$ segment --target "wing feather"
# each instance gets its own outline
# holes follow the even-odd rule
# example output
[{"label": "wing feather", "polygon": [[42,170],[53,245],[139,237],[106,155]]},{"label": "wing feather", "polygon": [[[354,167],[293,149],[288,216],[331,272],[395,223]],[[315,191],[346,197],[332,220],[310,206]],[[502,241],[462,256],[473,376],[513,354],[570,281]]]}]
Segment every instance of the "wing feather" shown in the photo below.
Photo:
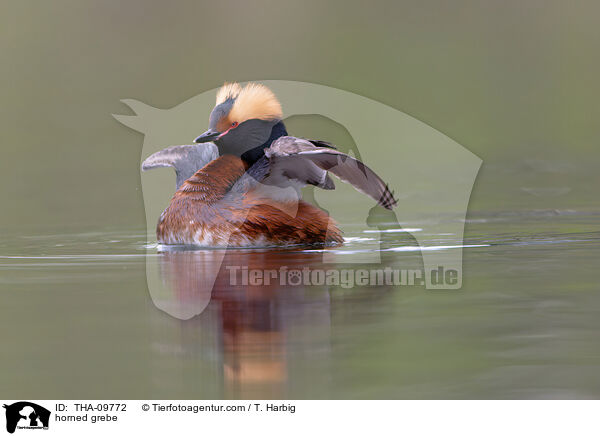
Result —
[{"label": "wing feather", "polygon": [[[314,146],[320,141],[313,141],[287,136],[278,139],[265,151],[265,155],[269,158],[271,167],[271,174],[276,173],[288,178],[311,184],[327,189],[334,189],[333,183],[327,174],[328,171],[335,175],[341,180],[352,185],[359,191],[373,198],[380,205],[390,210],[398,203],[389,187],[376,173],[363,163],[337,150],[327,143],[326,147]],[[319,179],[324,181],[319,183]]]},{"label": "wing feather", "polygon": [[212,143],[206,143],[204,144],[182,145],[168,147],[151,155],[144,160],[142,164],[142,170],[145,171],[156,168],[165,167],[174,167],[176,174],[176,189],[178,189],[185,181],[208,163],[219,157],[217,146]]}]

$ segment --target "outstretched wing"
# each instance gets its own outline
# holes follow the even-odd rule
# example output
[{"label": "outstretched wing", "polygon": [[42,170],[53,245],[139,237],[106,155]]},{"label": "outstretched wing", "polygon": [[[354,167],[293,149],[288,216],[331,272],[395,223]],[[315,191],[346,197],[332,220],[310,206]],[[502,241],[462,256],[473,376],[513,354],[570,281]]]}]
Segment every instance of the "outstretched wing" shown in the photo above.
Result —
[{"label": "outstretched wing", "polygon": [[352,185],[359,191],[376,200],[378,204],[390,210],[398,204],[387,184],[373,171],[363,163],[333,148],[328,143],[326,147],[315,146],[315,142],[294,137],[286,136],[278,139],[264,152],[270,163],[270,177],[281,176],[322,187],[326,189],[333,189],[334,185],[326,172],[331,172],[341,180]]},{"label": "outstretched wing", "polygon": [[214,160],[218,157],[218,148],[212,143],[171,146],[151,155],[142,162],[142,170],[145,171],[156,168],[165,167],[174,167],[176,174],[176,189],[178,189],[181,185],[185,181],[208,163]]}]

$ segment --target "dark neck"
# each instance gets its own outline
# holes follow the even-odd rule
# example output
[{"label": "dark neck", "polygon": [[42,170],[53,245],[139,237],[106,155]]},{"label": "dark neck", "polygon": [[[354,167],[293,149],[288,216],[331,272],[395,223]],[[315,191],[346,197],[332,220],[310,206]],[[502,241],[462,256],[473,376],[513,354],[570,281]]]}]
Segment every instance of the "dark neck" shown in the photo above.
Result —
[{"label": "dark neck", "polygon": [[266,142],[259,146],[249,150],[242,154],[241,157],[250,167],[264,155],[264,149],[270,147],[272,143],[277,139],[283,136],[287,136],[288,134],[283,121],[279,121],[278,123],[274,125],[271,131],[271,135]]}]

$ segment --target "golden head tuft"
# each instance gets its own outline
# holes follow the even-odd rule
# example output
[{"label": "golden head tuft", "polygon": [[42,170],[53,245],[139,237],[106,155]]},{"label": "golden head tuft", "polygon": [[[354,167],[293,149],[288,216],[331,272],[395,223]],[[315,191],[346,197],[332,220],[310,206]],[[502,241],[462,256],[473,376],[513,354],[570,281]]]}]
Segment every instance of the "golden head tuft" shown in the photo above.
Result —
[{"label": "golden head tuft", "polygon": [[235,99],[239,94],[242,89],[238,83],[229,83],[225,82],[223,86],[218,90],[216,98],[216,106],[224,102],[228,99],[231,98]]},{"label": "golden head tuft", "polygon": [[231,119],[240,123],[249,119],[274,120],[279,120],[283,118],[281,105],[272,91],[264,85],[256,83],[250,83],[240,90],[229,115]]}]

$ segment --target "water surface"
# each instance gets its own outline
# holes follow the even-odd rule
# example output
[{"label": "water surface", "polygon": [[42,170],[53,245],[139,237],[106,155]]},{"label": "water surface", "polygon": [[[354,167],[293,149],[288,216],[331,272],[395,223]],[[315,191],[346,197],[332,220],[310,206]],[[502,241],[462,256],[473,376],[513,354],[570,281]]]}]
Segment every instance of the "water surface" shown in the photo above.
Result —
[{"label": "water surface", "polygon": [[[2,292],[3,391],[7,397],[118,398],[598,398],[600,386],[597,376],[600,365],[600,300],[597,259],[600,242],[599,214],[587,210],[528,210],[516,212],[470,214],[466,224],[463,289],[431,292],[422,286],[268,286],[231,286],[227,265],[245,265],[264,269],[324,267],[321,249],[233,250],[219,256],[223,263],[212,293],[203,291],[202,270],[219,259],[214,250],[163,251],[145,240],[145,230],[111,230],[73,233],[17,234],[7,235],[0,244],[0,284]],[[380,244],[377,232],[346,233],[347,244],[340,248],[350,260],[357,252],[382,249],[382,264],[400,268],[422,268],[420,254],[408,232],[390,230]],[[154,299],[147,290],[145,268],[148,260],[156,261],[167,293]],[[463,244],[449,234],[430,235],[430,246],[446,250]],[[185,320],[170,316],[167,311],[187,308],[204,303],[200,315]],[[332,267],[360,268],[360,264],[337,264]]]}]

